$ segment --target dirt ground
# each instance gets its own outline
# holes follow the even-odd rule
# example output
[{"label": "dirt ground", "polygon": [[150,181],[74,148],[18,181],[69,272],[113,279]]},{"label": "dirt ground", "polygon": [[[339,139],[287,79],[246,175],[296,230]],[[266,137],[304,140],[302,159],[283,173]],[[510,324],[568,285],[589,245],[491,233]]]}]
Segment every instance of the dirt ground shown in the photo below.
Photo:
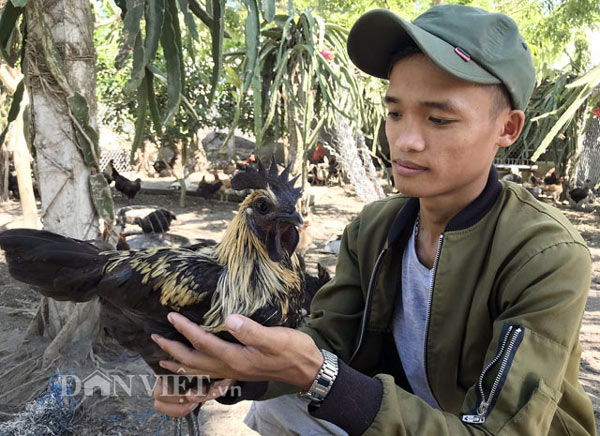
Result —
[{"label": "dirt ground", "polygon": [[[142,435],[155,434],[160,426],[161,434],[168,434],[174,430],[173,424],[152,411],[152,400],[139,382],[133,389],[133,395],[120,395],[108,398],[97,395],[78,404],[70,434],[86,436],[99,435]],[[4,257],[0,253],[0,387],[0,422],[11,420],[24,404],[11,402],[6,387],[15,376],[6,365],[17,352],[25,357],[35,355],[35,349],[45,344],[31,344],[26,347],[20,344],[29,323],[35,314],[39,299],[29,287],[13,280],[8,276]],[[594,405],[598,427],[600,423],[600,214],[596,212],[581,212],[562,208],[564,212],[586,239],[593,256],[593,280],[581,331],[583,351],[580,378]],[[340,234],[352,217],[360,211],[362,204],[349,188],[335,187],[309,187],[314,200],[309,227],[313,242],[305,255],[309,272],[315,274],[317,261],[333,272],[335,264],[335,255],[323,251],[325,244],[332,238]],[[159,205],[173,211],[178,216],[170,231],[188,238],[209,238],[219,240],[238,207],[236,203],[224,203],[188,196],[186,208],[178,207],[178,193],[173,192],[168,195],[145,195],[142,191],[135,199],[135,205]],[[57,370],[64,374],[75,374],[83,378],[99,368],[106,374],[150,374],[149,370],[139,358],[121,350],[103,351],[90,360],[90,354],[83,364],[74,364],[76,356],[86,356],[86,351],[76,347],[63,352],[65,359],[49,370],[49,375]],[[203,434],[221,436],[256,434],[243,424],[243,418],[249,407],[249,401],[228,407],[213,403],[202,408],[201,415]],[[10,201],[0,204],[0,228],[19,227],[20,209],[18,202]],[[46,383],[47,377],[22,388],[21,399],[38,398]],[[146,180],[143,186],[154,188],[166,184],[160,179]],[[128,205],[115,193],[116,207]]]}]

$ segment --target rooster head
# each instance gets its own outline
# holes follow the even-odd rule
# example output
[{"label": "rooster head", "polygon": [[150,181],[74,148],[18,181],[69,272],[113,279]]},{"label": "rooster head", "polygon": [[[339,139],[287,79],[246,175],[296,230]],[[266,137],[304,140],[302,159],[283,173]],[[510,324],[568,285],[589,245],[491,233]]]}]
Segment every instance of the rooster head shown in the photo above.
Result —
[{"label": "rooster head", "polygon": [[252,193],[246,197],[240,208],[240,213],[245,214],[245,218],[249,228],[264,245],[270,259],[275,262],[280,262],[287,256],[291,256],[299,241],[298,227],[303,225],[302,218],[296,210],[296,204],[301,196],[301,188],[293,188],[298,176],[288,181],[290,166],[286,167],[279,175],[274,158],[268,172],[261,162],[258,158],[258,170],[251,167],[246,167],[235,174],[231,180],[232,188],[236,190],[253,189]]}]

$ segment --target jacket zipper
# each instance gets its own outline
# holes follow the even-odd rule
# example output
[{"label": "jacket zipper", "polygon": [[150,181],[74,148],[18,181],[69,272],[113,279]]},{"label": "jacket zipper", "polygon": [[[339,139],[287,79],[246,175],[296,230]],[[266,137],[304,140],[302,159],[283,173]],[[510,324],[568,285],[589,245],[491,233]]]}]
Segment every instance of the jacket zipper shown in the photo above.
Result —
[{"label": "jacket zipper", "polygon": [[364,334],[366,329],[367,320],[370,310],[370,303],[372,298],[375,280],[379,270],[379,268],[383,258],[387,251],[387,248],[383,248],[377,259],[372,272],[369,282],[368,289],[365,301],[365,306],[362,317],[360,334],[358,342],[350,359],[349,363],[353,361],[358,352],[364,338]]},{"label": "jacket zipper", "polygon": [[443,232],[439,238],[439,242],[433,266],[428,302],[428,307],[426,319],[425,332],[424,348],[423,352],[424,357],[423,361],[425,370],[425,376],[427,383],[427,385],[435,401],[439,404],[432,390],[431,389],[428,377],[427,358],[427,350],[429,325],[431,316],[431,311],[435,279],[436,272],[444,237]]},{"label": "jacket zipper", "polygon": [[[505,335],[500,348],[495,356],[484,369],[479,378],[478,383],[479,394],[481,401],[476,410],[476,414],[466,414],[462,416],[462,421],[466,423],[475,424],[481,424],[485,423],[486,418],[491,410],[489,408],[497,394],[500,381],[504,379],[506,374],[510,368],[509,362],[512,362],[513,350],[517,344],[518,340],[522,337],[523,329],[521,326],[510,325]],[[487,399],[483,389],[483,382],[485,377],[488,372],[500,359],[502,358],[501,364]]]}]

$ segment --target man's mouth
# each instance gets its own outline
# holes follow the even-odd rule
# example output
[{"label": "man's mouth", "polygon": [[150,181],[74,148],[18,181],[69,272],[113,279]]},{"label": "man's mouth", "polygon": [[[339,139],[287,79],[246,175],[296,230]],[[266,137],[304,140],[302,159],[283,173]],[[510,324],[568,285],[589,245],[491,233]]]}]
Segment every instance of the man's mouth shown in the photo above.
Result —
[{"label": "man's mouth", "polygon": [[402,176],[412,176],[420,174],[428,169],[420,165],[411,161],[405,160],[394,160],[393,162],[394,172]]}]

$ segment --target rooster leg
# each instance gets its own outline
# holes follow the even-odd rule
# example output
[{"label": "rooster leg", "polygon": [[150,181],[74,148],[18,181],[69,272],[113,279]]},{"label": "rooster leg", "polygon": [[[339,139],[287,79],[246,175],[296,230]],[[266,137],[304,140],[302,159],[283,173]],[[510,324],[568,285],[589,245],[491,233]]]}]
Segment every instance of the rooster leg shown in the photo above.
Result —
[{"label": "rooster leg", "polygon": [[191,412],[185,417],[188,423],[188,432],[189,436],[200,436],[200,431],[198,421],[198,415],[200,408],[199,406],[198,408]]},{"label": "rooster leg", "polygon": [[183,421],[181,417],[175,419],[175,436],[182,436],[182,423]]}]

